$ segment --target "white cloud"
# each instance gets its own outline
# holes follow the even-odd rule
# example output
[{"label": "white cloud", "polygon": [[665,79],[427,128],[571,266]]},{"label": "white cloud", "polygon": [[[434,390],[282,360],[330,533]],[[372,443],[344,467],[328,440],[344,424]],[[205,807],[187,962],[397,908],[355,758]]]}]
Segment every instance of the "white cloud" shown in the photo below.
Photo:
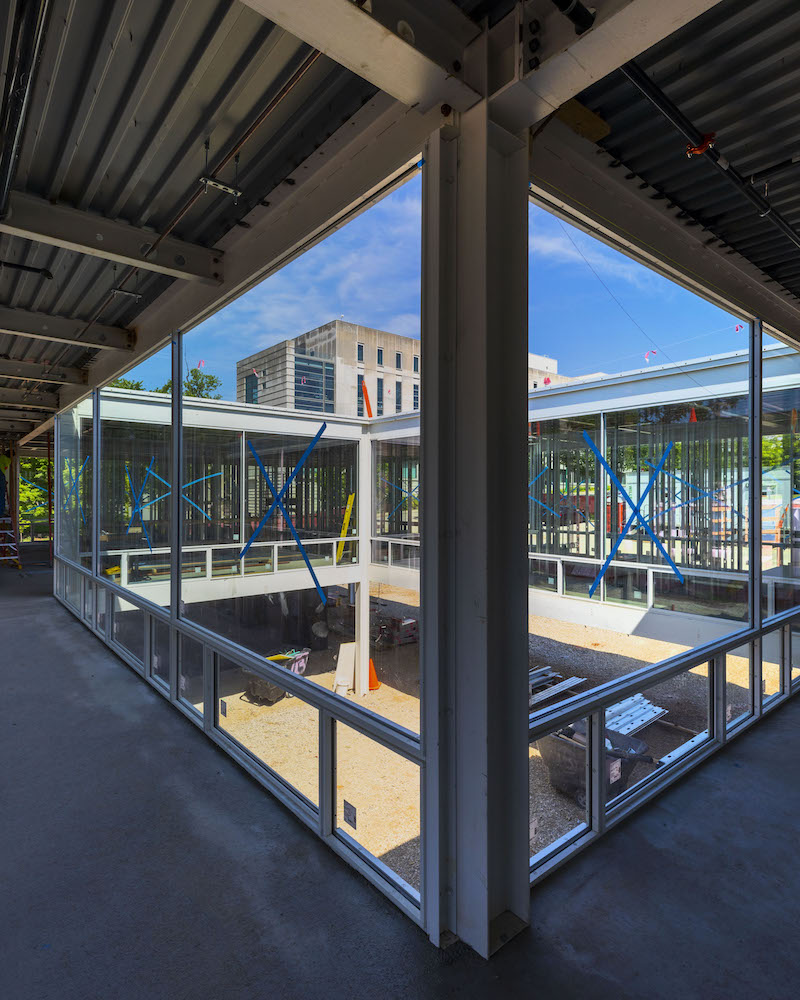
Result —
[{"label": "white cloud", "polygon": [[529,251],[532,267],[542,263],[578,265],[590,274],[587,263],[603,278],[616,278],[641,289],[650,289],[663,283],[654,272],[605,245],[598,240],[564,223],[540,209],[533,209],[529,216]]}]

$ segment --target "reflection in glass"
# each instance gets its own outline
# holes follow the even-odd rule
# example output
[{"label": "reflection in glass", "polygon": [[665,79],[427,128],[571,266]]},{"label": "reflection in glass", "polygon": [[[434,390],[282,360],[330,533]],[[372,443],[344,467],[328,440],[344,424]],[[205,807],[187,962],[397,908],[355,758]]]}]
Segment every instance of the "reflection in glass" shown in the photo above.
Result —
[{"label": "reflection in glass", "polygon": [[420,771],[418,766],[342,723],[336,723],[336,828],[358,842],[366,851],[390,869],[418,894],[420,885]]},{"label": "reflection in glass", "polygon": [[101,392],[100,564],[102,573],[121,586],[130,588],[160,606],[168,606],[170,599],[170,481],[171,432],[170,395],[151,394],[131,406],[124,391],[111,389]]},{"label": "reflection in glass", "polygon": [[709,667],[705,664],[680,674],[609,707],[605,712],[606,765],[608,773],[607,800],[609,804],[629,788],[652,777],[709,738]]},{"label": "reflection in glass", "polygon": [[217,726],[314,804],[318,805],[319,774],[318,711],[300,698],[290,695],[277,683],[258,672],[246,669],[221,656],[218,660],[216,677],[217,691]]},{"label": "reflection in glass", "polygon": [[151,674],[167,685],[169,685],[170,664],[170,630],[168,625],[154,617],[151,621]]},{"label": "reflection in glass", "polygon": [[112,597],[112,640],[122,646],[140,663],[144,663],[144,612],[121,598]]},{"label": "reflection in glass", "polygon": [[534,857],[561,839],[586,827],[587,808],[586,781],[588,753],[586,720],[582,719],[529,743],[529,809],[530,855]]},{"label": "reflection in glass", "polygon": [[204,707],[203,688],[204,667],[203,662],[203,646],[198,642],[184,635],[180,635],[179,646],[178,694],[179,699],[202,715]]},{"label": "reflection in glass", "polygon": [[56,512],[59,524],[58,541],[58,553],[90,569],[92,564],[92,533],[93,527],[92,478],[93,401],[91,396],[59,416],[59,453],[56,465],[56,473],[60,478],[60,508]]}]

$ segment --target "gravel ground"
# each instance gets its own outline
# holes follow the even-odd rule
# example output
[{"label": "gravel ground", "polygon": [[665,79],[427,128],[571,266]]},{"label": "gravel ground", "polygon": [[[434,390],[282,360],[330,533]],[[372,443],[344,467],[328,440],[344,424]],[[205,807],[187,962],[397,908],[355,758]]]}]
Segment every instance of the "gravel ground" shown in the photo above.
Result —
[{"label": "gravel ground", "polygon": [[[550,666],[565,677],[584,677],[584,683],[544,704],[550,705],[604,682],[683,652],[688,647],[602,629],[529,615],[529,666]],[[668,711],[664,721],[654,723],[634,734],[647,743],[651,754],[659,758],[681,746],[691,735],[707,728],[708,671],[705,664],[643,692],[649,700]],[[585,813],[572,798],[556,790],[550,785],[546,767],[537,750],[532,745],[529,750],[530,826],[531,853],[535,854],[585,820]],[[749,661],[746,655],[739,656],[730,654],[727,659],[728,717],[733,718],[748,710],[750,701]],[[779,668],[777,664],[765,662],[763,668],[765,694],[778,691]],[[628,787],[641,780],[656,767],[639,762],[631,775]]]},{"label": "gravel ground", "polygon": [[[419,768],[341,724],[337,736],[337,824],[414,887],[419,887],[420,788]],[[318,712],[298,698],[284,698],[273,706],[253,704],[246,699],[244,680],[225,691],[226,715],[219,720],[227,732],[313,802],[318,802]],[[686,647],[533,616],[529,618],[530,665],[550,665],[563,675],[587,678],[573,693],[676,654]],[[419,732],[419,647],[417,642],[372,652],[381,687],[364,698],[347,697],[413,731]],[[574,799],[552,788],[546,767],[536,747],[529,747],[530,848],[533,855],[584,821],[585,811]],[[651,701],[668,710],[667,721],[697,732],[706,727],[707,668],[701,667],[645,692]],[[418,616],[418,594],[373,583],[370,595],[380,601],[383,614]],[[746,657],[728,657],[728,691],[734,716],[749,704],[749,667]],[[657,758],[681,745],[690,735],[657,722],[638,733]],[[331,649],[314,653],[310,680],[332,690],[335,671],[336,642]],[[766,691],[776,690],[777,665],[765,665]],[[355,807],[356,828],[344,820],[344,801]],[[639,763],[628,784],[641,780],[651,768]]]}]

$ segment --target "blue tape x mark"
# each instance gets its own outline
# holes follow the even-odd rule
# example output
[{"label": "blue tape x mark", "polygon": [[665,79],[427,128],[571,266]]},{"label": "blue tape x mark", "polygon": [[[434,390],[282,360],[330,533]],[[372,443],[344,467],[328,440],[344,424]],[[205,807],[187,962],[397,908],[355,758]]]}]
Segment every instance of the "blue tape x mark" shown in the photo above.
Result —
[{"label": "blue tape x mark", "polygon": [[[141,512],[148,507],[170,496],[172,491],[171,485],[154,471],[152,467],[155,461],[154,455],[146,470],[140,490],[136,491],[127,463],[125,469],[134,503],[131,516],[125,534],[129,533],[136,515],[139,515],[141,525],[149,547],[152,553],[152,544]],[[168,491],[149,501],[141,503],[149,477],[152,477],[167,487]],[[221,476],[222,471],[208,476],[202,477],[184,485],[182,491],[196,484]],[[206,519],[211,520],[210,516],[193,501],[181,493],[181,498],[201,513]]]},{"label": "blue tape x mark", "polygon": [[40,509],[43,509],[49,506],[50,497],[51,495],[49,490],[31,481],[20,475],[20,480],[26,483],[30,486],[47,494],[47,501],[43,501],[28,509],[20,512],[22,514],[28,514]]},{"label": "blue tape x mark", "polygon": [[[557,512],[529,493],[528,498],[542,507],[557,517],[560,515]],[[547,471],[549,467],[543,467],[541,471],[535,476],[533,480],[529,482],[528,487],[529,490],[543,474]]]},{"label": "blue tape x mark", "polygon": [[[747,478],[735,482],[715,490],[707,491],[685,480],[673,473],[667,472],[666,474],[684,486],[697,491],[700,497],[707,497],[722,502],[718,495],[749,481]],[[688,505],[694,501],[697,497],[693,497],[654,515],[649,519],[650,523],[673,511]],[[724,505],[730,506],[731,510],[744,520],[744,515],[735,508],[731,502]],[[645,464],[651,468],[655,468],[652,462],[645,460]]]},{"label": "blue tape x mark", "polygon": [[73,475],[69,460],[65,460],[68,474],[70,478],[71,485],[63,504],[63,509],[66,510],[67,504],[74,492],[77,501],[78,507],[85,526],[86,520],[77,489],[81,477],[89,460],[89,456],[87,456],[76,476]]},{"label": "blue tape x mark", "polygon": [[638,519],[641,525],[650,536],[660,552],[672,569],[681,583],[684,583],[684,578],[641,512],[641,508],[664,465],[673,446],[673,441],[668,445],[645,489],[635,504],[614,473],[587,432],[583,430],[583,437],[632,511],[609,554],[590,588],[589,595],[593,595],[634,521]]},{"label": "blue tape x mark", "polygon": [[405,503],[407,499],[416,499],[415,495],[419,488],[419,482],[410,492],[397,485],[381,477],[383,482],[404,494],[400,501],[388,515],[389,518]]},{"label": "blue tape x mark", "polygon": [[275,498],[267,512],[257,526],[244,548],[239,555],[240,560],[244,557],[256,538],[276,509],[280,510],[301,553],[313,580],[316,589],[323,605],[326,604],[326,597],[317,578],[305,549],[292,521],[283,504],[283,498],[294,480],[299,473],[327,427],[324,421],[317,433],[308,446],[294,469],[279,492],[275,488],[259,456],[253,447],[252,442],[248,441],[248,445],[270,490]]}]

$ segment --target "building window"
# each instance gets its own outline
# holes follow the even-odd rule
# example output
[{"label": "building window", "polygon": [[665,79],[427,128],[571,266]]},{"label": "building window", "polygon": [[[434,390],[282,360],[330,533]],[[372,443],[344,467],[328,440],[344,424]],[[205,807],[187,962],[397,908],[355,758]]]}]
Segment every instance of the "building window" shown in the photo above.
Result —
[{"label": "building window", "polygon": [[364,345],[361,343],[357,343],[357,361],[363,364],[364,360]]},{"label": "building window", "polygon": [[377,394],[376,398],[377,416],[383,415],[384,409],[384,382],[383,378],[377,378]]},{"label": "building window", "polygon": [[396,413],[400,413],[402,409],[402,382],[397,380],[396,385],[395,407]]},{"label": "building window", "polygon": [[395,365],[398,370],[402,369],[402,354],[398,351],[395,356]]},{"label": "building window", "polygon": [[384,353],[382,348],[377,348],[377,363],[379,366],[384,364]]},{"label": "building window", "polygon": [[360,418],[364,416],[364,405],[363,388],[364,376],[361,374],[358,375],[357,400],[357,414]]},{"label": "building window", "polygon": [[258,403],[258,380],[256,374],[248,374],[245,379],[245,403]]},{"label": "building window", "polygon": [[414,354],[413,359],[413,369],[414,373],[419,373],[419,356]]},{"label": "building window", "polygon": [[310,357],[295,355],[295,409],[329,413],[334,413],[334,366],[332,362]]},{"label": "building window", "polygon": [[413,410],[419,410],[419,385],[414,383],[413,390]]}]

